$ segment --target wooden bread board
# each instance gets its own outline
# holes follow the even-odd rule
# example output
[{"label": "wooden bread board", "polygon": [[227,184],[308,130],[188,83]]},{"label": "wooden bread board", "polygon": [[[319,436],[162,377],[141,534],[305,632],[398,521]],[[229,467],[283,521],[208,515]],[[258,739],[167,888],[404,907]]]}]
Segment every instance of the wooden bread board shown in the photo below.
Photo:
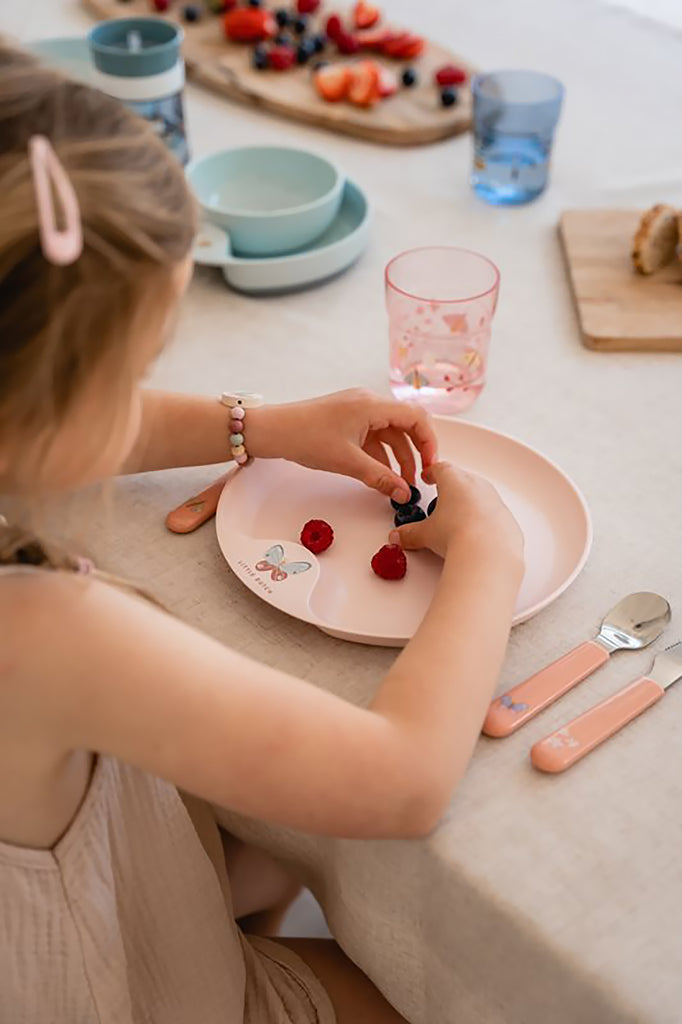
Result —
[{"label": "wooden bread board", "polygon": [[[428,144],[466,131],[471,125],[471,95],[468,86],[460,87],[458,105],[448,108],[440,106],[438,89],[433,82],[433,72],[443,64],[454,63],[473,73],[472,65],[438,44],[429,42],[422,56],[410,64],[418,70],[420,84],[410,89],[401,89],[397,94],[369,109],[355,107],[348,103],[329,103],[320,98],[313,88],[309,67],[297,67],[286,72],[257,71],[251,67],[252,47],[227,42],[223,33],[222,18],[207,12],[200,22],[192,24],[181,23],[185,33],[183,51],[188,74],[194,81],[219,92],[232,99],[267,109],[291,119],[376,142],[405,146]],[[116,0],[82,0],[85,8],[99,20],[132,16],[151,16],[149,0],[129,0],[124,4]],[[382,58],[377,58],[399,75],[406,64]],[[329,55],[330,49],[321,56],[326,60],[353,60]],[[325,14],[319,17],[319,29],[324,28]],[[180,21],[169,11],[169,18]]]},{"label": "wooden bread board", "polygon": [[631,260],[632,241],[643,211],[593,209],[566,211],[561,218],[560,231],[584,343],[589,348],[606,351],[682,351],[682,264],[679,260],[651,275],[643,276],[634,271]]}]

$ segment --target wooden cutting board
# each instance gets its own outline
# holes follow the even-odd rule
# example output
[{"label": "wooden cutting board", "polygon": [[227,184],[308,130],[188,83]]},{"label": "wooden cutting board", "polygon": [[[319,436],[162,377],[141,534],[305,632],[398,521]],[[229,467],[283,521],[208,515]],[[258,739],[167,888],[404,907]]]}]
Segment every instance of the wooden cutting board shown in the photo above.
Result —
[{"label": "wooden cutting board", "polygon": [[682,262],[678,261],[649,276],[642,276],[633,270],[630,256],[633,239],[642,211],[594,209],[566,211],[561,218],[560,231],[584,342],[588,348],[607,351],[682,351]]},{"label": "wooden cutting board", "polygon": [[[418,70],[420,84],[410,89],[402,89],[394,96],[367,110],[344,103],[327,103],[316,94],[311,82],[309,69],[303,67],[280,73],[272,71],[258,72],[250,66],[252,47],[227,42],[223,33],[221,18],[208,13],[198,24],[181,23],[185,32],[184,55],[189,76],[195,81],[232,99],[268,109],[285,117],[376,142],[398,145],[420,145],[434,142],[467,130],[471,123],[471,95],[468,87],[460,88],[458,105],[447,109],[440,106],[439,92],[433,82],[433,71],[447,63],[454,63],[470,71],[474,70],[471,64],[436,43],[429,42],[423,55],[411,64]],[[133,16],[150,16],[149,0],[82,0],[85,8],[99,19]],[[401,62],[378,58],[399,74],[406,65]],[[325,15],[319,17],[319,29],[324,27]],[[329,57],[326,52],[322,58],[348,60],[352,58]]]}]

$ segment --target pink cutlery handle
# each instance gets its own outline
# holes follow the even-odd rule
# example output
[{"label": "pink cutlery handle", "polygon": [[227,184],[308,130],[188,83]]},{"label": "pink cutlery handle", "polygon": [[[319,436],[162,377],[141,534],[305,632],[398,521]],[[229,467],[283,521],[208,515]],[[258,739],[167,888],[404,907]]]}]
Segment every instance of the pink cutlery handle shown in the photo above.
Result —
[{"label": "pink cutlery handle", "polygon": [[609,655],[605,648],[593,641],[587,641],[507,692],[492,702],[483,725],[483,732],[490,737],[505,737],[509,735],[584,679],[608,660]]},{"label": "pink cutlery handle", "polygon": [[198,494],[188,499],[179,506],[168,513],[165,522],[166,527],[172,532],[183,534],[191,532],[215,515],[219,499],[226,481],[226,475],[223,475],[206,489]]},{"label": "pink cutlery handle", "polygon": [[601,702],[533,746],[531,750],[531,760],[535,768],[545,772],[557,773],[565,770],[611,736],[660,699],[666,693],[659,684],[649,678],[643,677]]}]

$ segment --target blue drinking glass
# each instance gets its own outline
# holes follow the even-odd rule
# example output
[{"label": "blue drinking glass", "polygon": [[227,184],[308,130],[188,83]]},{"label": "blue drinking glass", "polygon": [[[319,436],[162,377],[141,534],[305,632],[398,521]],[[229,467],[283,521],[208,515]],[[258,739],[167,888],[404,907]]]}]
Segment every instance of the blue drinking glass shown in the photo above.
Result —
[{"label": "blue drinking glass", "polygon": [[511,70],[483,74],[475,77],[473,83],[474,156],[471,184],[476,194],[489,203],[496,205],[522,204],[539,196],[547,186],[550,155],[555,128],[560,114],[564,90],[562,84],[551,76],[531,71]]}]

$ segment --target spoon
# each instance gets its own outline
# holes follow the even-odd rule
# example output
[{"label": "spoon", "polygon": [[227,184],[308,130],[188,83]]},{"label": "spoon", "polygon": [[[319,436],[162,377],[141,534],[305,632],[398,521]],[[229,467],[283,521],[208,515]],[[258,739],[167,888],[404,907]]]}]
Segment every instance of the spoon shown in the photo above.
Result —
[{"label": "spoon", "polygon": [[656,656],[652,667],[648,674],[636,680],[535,744],[531,750],[531,760],[534,767],[541,771],[553,773],[564,771],[617,732],[664,696],[668,688],[682,679],[682,642],[678,641]]},{"label": "spoon", "polygon": [[504,737],[510,735],[605,663],[613,652],[620,650],[637,650],[648,646],[662,634],[671,617],[670,605],[662,596],[648,592],[641,592],[628,595],[612,608],[603,621],[596,639],[585,642],[513,688],[492,702],[483,725],[483,732],[490,737]]}]

